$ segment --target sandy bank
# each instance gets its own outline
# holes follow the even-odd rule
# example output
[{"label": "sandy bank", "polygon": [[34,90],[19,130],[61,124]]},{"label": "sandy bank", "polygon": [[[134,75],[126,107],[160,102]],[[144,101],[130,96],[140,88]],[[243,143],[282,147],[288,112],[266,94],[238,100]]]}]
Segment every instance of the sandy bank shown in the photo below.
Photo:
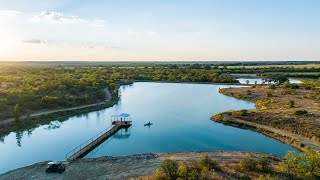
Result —
[{"label": "sandy bank", "polygon": [[242,157],[248,154],[247,152],[231,151],[211,151],[207,152],[184,152],[176,153],[156,154],[150,153],[117,157],[105,157],[90,159],[82,159],[68,164],[65,172],[61,174],[49,173],[48,175],[45,171],[47,162],[42,162],[18,169],[10,171],[4,174],[0,175],[0,180],[11,179],[79,179],[126,179],[143,176],[154,173],[163,160],[167,159],[171,159],[179,161],[196,161],[201,155],[206,154],[210,157],[215,159],[219,162],[238,163]]}]

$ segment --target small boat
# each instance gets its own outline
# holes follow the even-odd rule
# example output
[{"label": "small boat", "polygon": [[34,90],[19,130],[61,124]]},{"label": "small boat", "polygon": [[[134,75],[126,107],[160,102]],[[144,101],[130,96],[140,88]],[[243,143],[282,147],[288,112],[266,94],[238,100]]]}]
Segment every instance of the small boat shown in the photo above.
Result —
[{"label": "small boat", "polygon": [[143,125],[146,126],[150,126],[154,124],[150,122],[149,122]]}]

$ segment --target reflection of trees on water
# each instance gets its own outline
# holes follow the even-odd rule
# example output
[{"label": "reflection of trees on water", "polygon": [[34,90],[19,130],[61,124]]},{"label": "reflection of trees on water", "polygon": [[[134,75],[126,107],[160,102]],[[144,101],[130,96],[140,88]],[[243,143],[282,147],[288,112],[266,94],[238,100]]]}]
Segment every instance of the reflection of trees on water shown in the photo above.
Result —
[{"label": "reflection of trees on water", "polygon": [[30,128],[32,129],[29,129],[25,131],[19,131],[15,132],[17,144],[17,146],[21,147],[22,143],[22,139],[24,134],[26,133],[29,138],[31,137],[32,133],[35,128]]},{"label": "reflection of trees on water", "polygon": [[[21,147],[22,145],[22,139],[24,134],[26,133],[29,138],[31,137],[32,133],[37,127],[33,127],[35,128],[31,128],[23,131],[19,131],[15,132],[16,140],[16,142],[17,146]],[[62,122],[58,121],[52,121],[54,122],[50,122],[46,127],[43,128],[46,130],[51,130],[60,128],[62,124]],[[3,136],[4,137],[0,137],[0,142],[4,143],[4,141],[5,137]]]},{"label": "reflection of trees on water", "polygon": [[[18,147],[21,147],[21,140],[23,136],[24,133],[26,133],[28,137],[31,137],[33,131],[40,126],[46,125],[48,125],[43,128],[46,130],[50,130],[57,129],[61,127],[64,121],[68,120],[70,118],[61,118],[61,119],[53,121],[48,123],[49,120],[50,122],[50,119],[42,121],[43,122],[38,122],[31,125],[26,125],[18,124],[19,128],[19,130],[11,133],[14,133],[15,133]],[[2,136],[0,136],[0,143],[5,143],[5,140],[6,138],[10,133],[9,133]]]},{"label": "reflection of trees on water", "polygon": [[51,130],[60,128],[62,124],[62,122],[58,121],[52,121],[54,122],[50,122],[47,127],[43,128],[46,130]]},{"label": "reflection of trees on water", "polygon": [[30,138],[34,129],[33,127],[32,129],[28,129],[27,132],[28,137]]},{"label": "reflection of trees on water", "polygon": [[23,136],[23,132],[21,131],[20,131],[16,132],[16,134],[17,146],[21,147],[21,141]]}]

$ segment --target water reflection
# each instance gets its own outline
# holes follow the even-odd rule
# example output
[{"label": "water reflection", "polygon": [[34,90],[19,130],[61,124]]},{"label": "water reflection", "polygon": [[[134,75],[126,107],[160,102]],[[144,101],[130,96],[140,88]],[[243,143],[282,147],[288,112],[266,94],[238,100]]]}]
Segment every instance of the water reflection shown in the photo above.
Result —
[{"label": "water reflection", "polygon": [[[0,147],[1,151],[0,156],[0,173],[20,167],[47,160],[65,160],[65,154],[77,146],[86,141],[89,137],[93,137],[107,127],[111,125],[110,119],[111,115],[118,114],[125,112],[131,113],[133,117],[133,124],[127,131],[124,129],[118,132],[112,137],[103,143],[91,154],[85,157],[99,157],[109,155],[125,155],[148,152],[169,152],[203,150],[232,150],[249,151],[267,153],[283,156],[287,150],[295,150],[287,145],[273,139],[251,131],[239,129],[212,122],[209,118],[218,112],[241,109],[251,109],[255,107],[253,103],[225,96],[217,92],[219,88],[231,86],[200,84],[147,83],[135,83],[130,86],[123,86],[120,88],[122,96],[118,104],[110,108],[75,116],[68,118],[54,121],[51,123],[44,121],[30,128],[31,126],[24,131],[14,132],[0,138]],[[151,127],[145,127],[144,124],[149,121],[155,124]]]},{"label": "water reflection", "polygon": [[0,136],[0,142],[4,144],[5,137],[4,136]]},{"label": "water reflection", "polygon": [[46,128],[45,126],[44,129],[49,130],[51,130],[56,129],[61,127],[62,123],[63,122],[57,121],[52,121],[54,122],[50,122],[48,126],[47,124]]},{"label": "water reflection", "polygon": [[16,142],[18,147],[21,147],[21,140],[23,136],[24,133],[20,131],[15,133],[16,137]]}]

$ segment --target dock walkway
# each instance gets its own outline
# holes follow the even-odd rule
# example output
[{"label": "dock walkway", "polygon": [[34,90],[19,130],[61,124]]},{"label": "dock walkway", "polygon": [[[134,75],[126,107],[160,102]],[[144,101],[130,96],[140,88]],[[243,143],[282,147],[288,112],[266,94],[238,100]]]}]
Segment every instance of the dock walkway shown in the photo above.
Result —
[{"label": "dock walkway", "polygon": [[66,157],[67,161],[73,161],[80,158],[84,157],[86,155],[96,147],[110,137],[119,130],[123,128],[126,128],[130,126],[132,121],[113,121],[111,129],[106,129],[102,131],[95,136],[85,142],[66,154]]}]

